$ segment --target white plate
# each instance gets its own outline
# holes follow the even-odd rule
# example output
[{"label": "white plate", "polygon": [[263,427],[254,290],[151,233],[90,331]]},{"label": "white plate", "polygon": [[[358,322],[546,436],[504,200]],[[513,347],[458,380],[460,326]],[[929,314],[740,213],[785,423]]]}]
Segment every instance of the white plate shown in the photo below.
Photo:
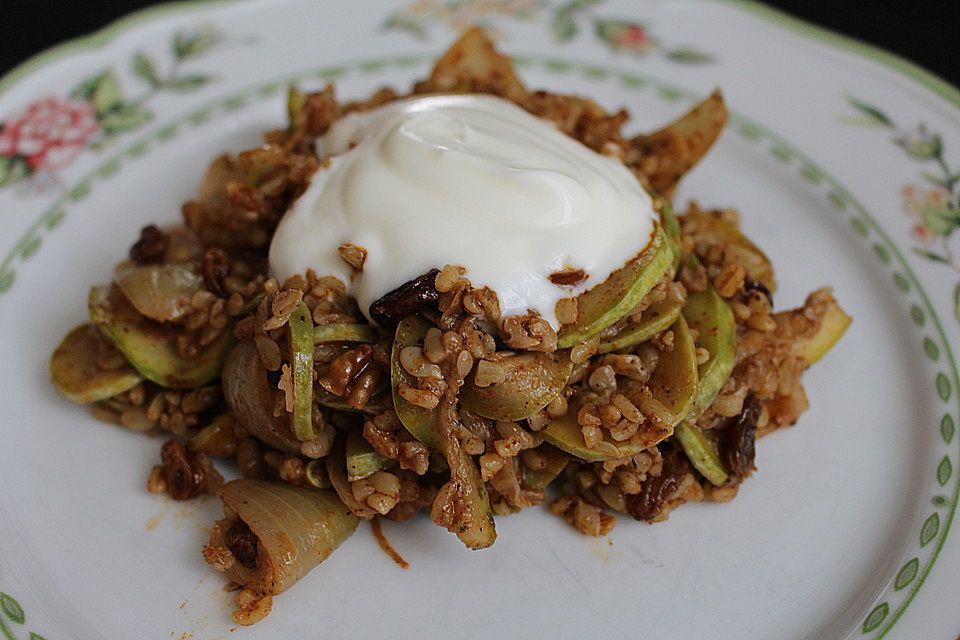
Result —
[{"label": "white plate", "polygon": [[[957,313],[960,247],[950,235],[959,220],[960,93],[903,61],[748,3],[582,2],[562,6],[531,0],[425,0],[412,4],[267,0],[241,3],[181,3],[138,13],[92,36],[56,48],[26,63],[0,81],[0,174],[7,182],[0,190],[0,328],[0,638],[274,638],[593,637],[791,639],[858,638],[953,639],[959,630],[960,543],[951,532],[958,490],[957,371],[952,346],[960,343]],[[215,499],[183,506],[145,493],[145,474],[157,458],[158,442],[102,425],[58,396],[47,380],[48,354],[67,328],[83,320],[87,286],[107,278],[111,266],[147,221],[171,221],[214,154],[255,144],[261,131],[284,122],[283,90],[292,79],[314,86],[335,79],[341,96],[361,96],[383,83],[406,88],[453,39],[459,26],[478,21],[493,28],[530,86],[585,93],[612,107],[629,107],[636,130],[657,125],[682,112],[695,98],[720,85],[736,115],[714,151],[686,180],[679,199],[741,208],[747,229],[774,258],[781,284],[777,306],[795,305],[813,288],[830,283],[856,321],[837,349],[805,378],[812,407],[798,425],[759,443],[758,472],[731,505],[687,505],[654,527],[622,519],[608,540],[584,538],[542,509],[499,520],[499,542],[489,551],[472,552],[424,518],[385,530],[412,567],[403,572],[378,550],[366,526],[306,579],[276,601],[273,615],[252,629],[235,629],[221,578],[204,565],[198,551],[218,508]],[[104,72],[93,96],[68,97],[73,88]]]}]

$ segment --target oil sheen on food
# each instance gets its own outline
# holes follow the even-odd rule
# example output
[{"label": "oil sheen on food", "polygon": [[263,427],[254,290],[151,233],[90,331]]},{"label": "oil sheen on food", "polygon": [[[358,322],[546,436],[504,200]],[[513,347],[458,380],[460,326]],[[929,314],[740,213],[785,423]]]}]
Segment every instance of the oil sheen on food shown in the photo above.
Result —
[{"label": "oil sheen on food", "polygon": [[[618,159],[601,155],[562,133],[553,125],[500,98],[478,95],[425,96],[400,101],[339,119],[317,143],[318,156],[331,159],[282,219],[269,249],[272,272],[281,279],[310,270],[342,279],[365,314],[376,299],[431,269],[450,264],[464,266],[474,287],[488,286],[498,293],[503,317],[535,311],[557,327],[554,309],[559,299],[579,294],[600,283],[649,244],[655,217],[652,201],[634,176]],[[362,272],[356,272],[339,256],[338,247],[348,242],[368,250]],[[575,287],[561,287],[549,281],[550,274],[581,268],[589,277]]]}]

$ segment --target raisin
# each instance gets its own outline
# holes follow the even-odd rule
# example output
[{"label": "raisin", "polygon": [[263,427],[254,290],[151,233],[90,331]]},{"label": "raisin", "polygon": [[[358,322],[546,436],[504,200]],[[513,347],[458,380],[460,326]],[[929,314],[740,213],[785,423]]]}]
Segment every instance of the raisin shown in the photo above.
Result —
[{"label": "raisin", "polygon": [[650,476],[641,484],[641,491],[637,494],[626,496],[626,505],[628,513],[638,520],[653,521],[660,513],[679,488],[684,478],[690,470],[689,461],[679,450],[672,449],[663,454],[663,463],[661,475],[655,477]]},{"label": "raisin", "polygon": [[772,295],[768,287],[759,281],[753,280],[748,277],[744,280],[743,289],[748,296],[754,292],[758,292],[764,295],[772,307],[773,303]]},{"label": "raisin", "polygon": [[131,248],[129,252],[130,259],[135,263],[139,265],[161,261],[169,245],[169,239],[163,231],[155,225],[148,225],[141,230],[141,234],[139,239]]},{"label": "raisin", "polygon": [[749,476],[754,469],[755,451],[755,444],[757,425],[761,410],[761,403],[754,394],[750,394],[744,401],[741,413],[720,431],[720,452],[723,460],[728,470],[736,479],[741,480]]},{"label": "raisin", "polygon": [[211,247],[204,255],[201,265],[201,273],[205,284],[208,290],[221,298],[227,297],[227,293],[224,287],[224,281],[229,274],[230,268],[230,260],[227,254],[221,249],[217,247]]},{"label": "raisin", "polygon": [[200,458],[203,454],[190,453],[180,441],[170,440],[161,447],[161,458],[163,465],[163,476],[167,483],[168,492],[175,500],[186,500],[196,497],[206,490],[206,467]]},{"label": "raisin", "polygon": [[423,307],[438,301],[439,296],[434,283],[439,270],[433,269],[386,294],[370,305],[370,317],[381,326],[391,326]]},{"label": "raisin", "polygon": [[224,541],[226,546],[239,563],[243,566],[249,569],[255,569],[257,565],[257,558],[259,547],[259,540],[246,523],[238,519],[228,530],[225,535]]}]

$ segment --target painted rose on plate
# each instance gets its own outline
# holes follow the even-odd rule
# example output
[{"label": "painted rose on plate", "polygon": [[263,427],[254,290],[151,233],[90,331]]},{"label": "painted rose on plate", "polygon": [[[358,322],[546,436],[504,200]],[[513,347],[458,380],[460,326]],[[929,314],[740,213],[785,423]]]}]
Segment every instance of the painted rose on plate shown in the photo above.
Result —
[{"label": "painted rose on plate", "polygon": [[31,104],[21,113],[16,115],[5,123],[0,133],[0,154],[15,172],[31,172],[60,169],[70,164],[100,128],[94,108],[85,102],[54,97],[46,97]]},{"label": "painted rose on plate", "polygon": [[161,65],[141,50],[135,53],[129,65],[132,73],[144,86],[137,97],[128,97],[117,73],[112,69],[104,69],[84,79],[71,90],[68,96],[40,96],[0,122],[0,188],[19,182],[29,182],[30,187],[22,193],[42,192],[52,185],[60,185],[59,172],[67,168],[87,149],[101,149],[112,137],[140,128],[154,118],[147,105],[159,91],[189,91],[203,86],[213,78],[207,74],[182,72],[181,64],[207,51],[222,41],[221,35],[210,27],[173,34],[170,50],[173,58],[166,73],[160,73]]}]

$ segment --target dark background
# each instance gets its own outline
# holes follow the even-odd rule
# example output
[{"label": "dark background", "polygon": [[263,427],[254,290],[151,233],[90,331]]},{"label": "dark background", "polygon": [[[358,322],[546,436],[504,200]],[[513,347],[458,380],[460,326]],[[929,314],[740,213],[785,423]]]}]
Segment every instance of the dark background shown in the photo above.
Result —
[{"label": "dark background", "polygon": [[[812,22],[890,50],[924,67],[956,85],[960,85],[960,0],[769,0],[769,4]],[[0,11],[0,73],[4,73],[27,57],[63,40],[90,32],[116,18],[139,8],[158,3],[142,0],[91,0],[75,2],[60,0],[10,0]]]}]

